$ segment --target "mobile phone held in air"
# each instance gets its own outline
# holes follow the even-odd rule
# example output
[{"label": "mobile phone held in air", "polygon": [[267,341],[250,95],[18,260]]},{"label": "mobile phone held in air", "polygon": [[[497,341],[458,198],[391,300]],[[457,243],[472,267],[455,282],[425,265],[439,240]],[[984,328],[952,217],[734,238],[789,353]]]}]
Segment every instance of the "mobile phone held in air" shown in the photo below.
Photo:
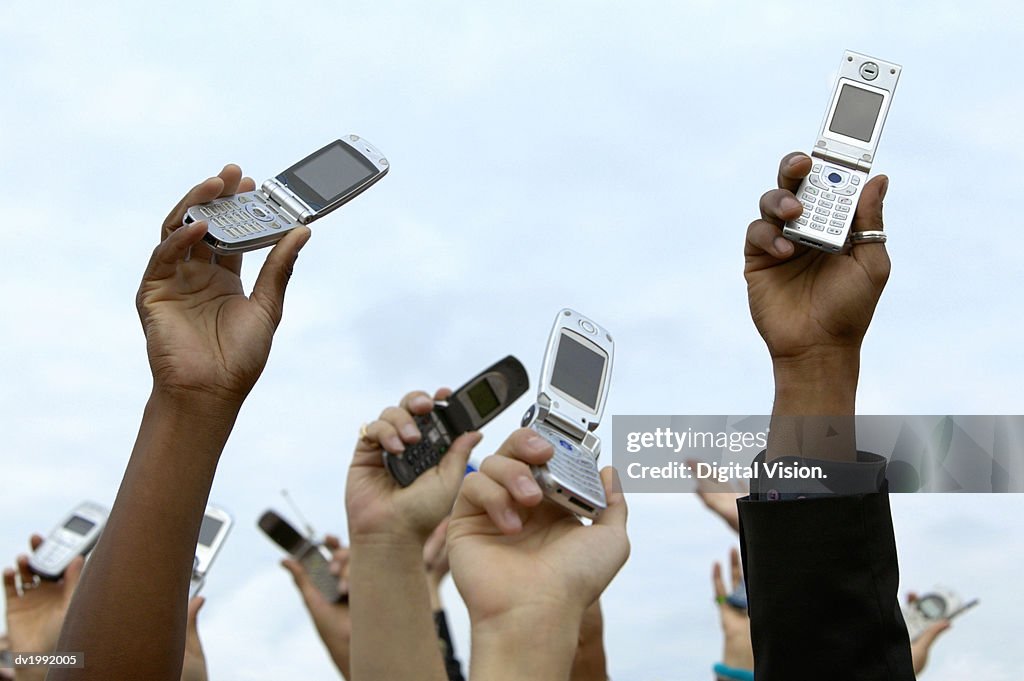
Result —
[{"label": "mobile phone held in air", "polygon": [[205,583],[206,577],[213,562],[220,551],[228,535],[233,524],[232,516],[223,508],[210,504],[206,508],[200,529],[196,550],[189,593],[189,599],[199,594]]},{"label": "mobile phone held in air", "polygon": [[594,519],[608,506],[598,466],[601,442],[594,432],[600,424],[609,389],[615,345],[610,334],[595,322],[570,309],[563,309],[558,313],[547,344],[536,403],[524,415],[522,425],[533,429],[552,443],[555,453],[545,466],[532,466],[535,479],[547,498],[576,514]]},{"label": "mobile phone held in air", "polygon": [[217,254],[228,255],[259,249],[275,243],[296,227],[308,224],[326,215],[360,194],[384,176],[389,170],[389,162],[373,145],[356,135],[348,135],[321,148],[264,183],[259,190],[219,198],[211,202],[190,207],[184,218],[184,225],[206,219],[209,227],[203,241]]},{"label": "mobile phone held in air", "polygon": [[108,509],[94,502],[86,501],[76,506],[49,534],[29,558],[30,569],[41,578],[49,580],[57,580],[62,577],[67,567],[76,556],[85,555],[94,547],[105,525],[109,513]]},{"label": "mobile phone held in air", "polygon": [[933,591],[923,595],[905,608],[904,614],[911,641],[916,640],[929,628],[938,621],[945,619],[951,620],[979,603],[978,598],[966,602],[951,590],[938,587]]},{"label": "mobile phone held in air", "polygon": [[303,535],[271,508],[263,513],[258,522],[258,526],[267,536],[304,567],[313,583],[327,601],[332,603],[347,602],[349,594],[340,592],[338,587],[339,577],[330,573],[331,553],[326,547]]},{"label": "mobile phone held in air", "polygon": [[802,216],[784,225],[783,235],[795,242],[832,253],[841,253],[845,248],[862,189],[867,180],[901,71],[901,66],[846,50],[812,156],[812,171],[802,182],[796,194],[803,206]]},{"label": "mobile phone held in air", "polygon": [[433,411],[414,417],[421,434],[420,441],[407,447],[400,455],[383,452],[383,462],[391,476],[403,487],[409,486],[422,474],[438,464],[454,440],[464,433],[480,429],[506,409],[528,389],[529,383],[527,372],[519,360],[510,355],[481,372],[455,391],[445,400],[436,402]]}]

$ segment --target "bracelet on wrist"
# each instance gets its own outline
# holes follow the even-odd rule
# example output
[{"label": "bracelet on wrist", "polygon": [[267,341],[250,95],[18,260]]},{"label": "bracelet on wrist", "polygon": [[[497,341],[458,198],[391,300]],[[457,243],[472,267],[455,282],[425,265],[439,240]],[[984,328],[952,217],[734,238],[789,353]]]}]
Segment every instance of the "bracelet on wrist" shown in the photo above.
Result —
[{"label": "bracelet on wrist", "polygon": [[722,663],[716,663],[713,667],[713,671],[719,679],[731,681],[754,681],[754,674],[752,670],[747,670],[730,667]]}]

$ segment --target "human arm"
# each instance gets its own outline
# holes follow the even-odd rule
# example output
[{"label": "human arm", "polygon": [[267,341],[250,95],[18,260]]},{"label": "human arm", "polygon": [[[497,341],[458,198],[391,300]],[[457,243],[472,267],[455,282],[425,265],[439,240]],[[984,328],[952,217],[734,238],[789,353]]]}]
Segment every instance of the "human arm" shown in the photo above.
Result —
[{"label": "human arm", "polygon": [[570,681],[607,681],[608,677],[606,655],[603,643],[603,616],[599,598],[591,604],[584,612],[581,622],[577,646],[569,677]]},{"label": "human arm", "polygon": [[239,276],[241,255],[217,260],[202,242],[206,222],[180,227],[186,207],[255,187],[231,164],[218,175],[194,187],[164,221],[160,244],[154,251],[135,299],[146,338],[153,385],[135,444],[109,519],[72,600],[58,646],[62,650],[84,650],[88,660],[84,669],[53,669],[50,680],[81,679],[144,678],[151,681],[179,681],[185,644],[189,582],[200,524],[219,457],[243,402],[266,364],[274,332],[281,319],[285,289],[298,253],[309,237],[308,228],[297,228],[276,244],[264,263],[250,296],[245,296]]},{"label": "human arm", "polygon": [[[752,480],[752,500],[739,501],[743,566],[747,581],[756,677],[761,681],[791,677],[812,670],[818,677],[913,679],[907,631],[897,604],[898,562],[888,499],[877,475],[854,476],[861,486],[826,480],[829,490],[843,487],[843,495],[824,493],[808,499],[795,492],[786,499],[773,487],[784,487],[778,480]],[[767,456],[768,461],[785,457],[815,460],[847,473],[853,470],[884,471],[880,458],[857,453],[853,418],[860,363],[860,348],[891,268],[883,243],[863,243],[838,256],[791,244],[780,235],[783,222],[799,215],[803,209],[792,194],[811,167],[809,157],[791,153],[780,164],[777,189],[765,193],[760,201],[761,218],[749,225],[745,250],[745,271],[751,315],[772,357],[776,386]],[[853,226],[853,231],[882,230],[882,203],[889,180],[882,175],[865,184]]]},{"label": "human arm", "polygon": [[[449,514],[462,481],[468,456],[481,437],[477,432],[464,433],[454,441],[437,466],[426,471],[407,487],[399,487],[384,467],[382,457],[384,450],[396,455],[421,437],[412,415],[426,414],[433,408],[435,399],[442,399],[451,393],[441,389],[433,397],[420,391],[406,395],[398,406],[384,410],[379,419],[368,425],[357,443],[346,484],[346,505],[351,545],[350,575],[352,631],[351,667],[354,679],[432,679],[446,681],[447,675],[439,650],[424,567],[424,546],[433,529]],[[395,643],[400,642],[402,655],[394,655]]]},{"label": "human arm", "polygon": [[197,596],[189,600],[187,611],[186,639],[181,677],[181,681],[208,681],[208,673],[205,655],[199,636],[197,618],[200,610],[205,602],[205,597]]},{"label": "human arm", "polygon": [[745,610],[736,607],[727,601],[729,594],[743,587],[743,581],[739,551],[735,548],[730,551],[730,591],[726,588],[721,563],[715,562],[713,567],[712,576],[715,600],[718,608],[723,637],[723,650],[721,663],[731,669],[752,671],[754,667],[753,649],[751,643],[750,620]]},{"label": "human arm", "polygon": [[[883,243],[862,243],[837,256],[785,240],[780,229],[785,221],[799,216],[803,209],[793,193],[810,170],[811,159],[798,152],[785,157],[780,164],[776,188],[760,197],[760,218],[749,225],[744,253],[749,306],[753,321],[771,354],[775,380],[775,396],[767,459],[796,454],[822,460],[856,461],[853,419],[859,373],[861,345],[890,272],[890,261]],[[889,182],[886,176],[877,176],[865,184],[852,226],[854,232],[883,229],[882,204]]]},{"label": "human arm", "polygon": [[627,559],[630,547],[626,532],[627,505],[610,467],[601,471],[609,506],[591,526],[545,500],[531,473],[530,464],[544,464],[554,454],[551,445],[529,428],[515,431],[482,466],[480,472],[469,475],[464,482],[449,525],[448,540],[453,577],[469,611],[472,629],[471,678],[500,679],[565,679],[569,676],[577,647],[584,612],[595,602]]},{"label": "human arm", "polygon": [[[292,558],[282,560],[282,565],[291,574],[305,606],[324,645],[343,678],[350,679],[351,640],[352,630],[348,601],[333,603],[328,601],[314,583],[303,565]],[[347,595],[349,551],[336,536],[326,535],[324,544],[332,553],[331,569],[339,579],[339,590]]]}]

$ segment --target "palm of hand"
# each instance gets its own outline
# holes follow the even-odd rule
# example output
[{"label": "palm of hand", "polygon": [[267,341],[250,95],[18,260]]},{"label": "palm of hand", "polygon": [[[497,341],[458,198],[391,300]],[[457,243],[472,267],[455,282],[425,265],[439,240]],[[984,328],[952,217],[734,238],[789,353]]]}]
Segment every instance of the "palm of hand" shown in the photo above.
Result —
[{"label": "palm of hand", "polygon": [[52,652],[57,642],[69,602],[63,582],[58,583],[43,581],[34,588],[26,591],[18,598],[10,599],[7,605],[7,621],[11,650],[31,652]]},{"label": "palm of hand", "polygon": [[208,389],[226,397],[245,397],[258,378],[269,354],[274,325],[263,309],[245,297],[239,275],[221,266],[193,260],[179,265],[175,274],[165,279],[144,281],[138,295],[138,306],[146,336],[151,366],[155,380],[163,386]]},{"label": "palm of hand", "polygon": [[817,346],[858,346],[869,324],[881,292],[881,286],[874,282],[855,252],[845,255],[833,255],[814,250],[807,251],[782,263],[767,255],[748,256],[745,274],[748,285],[749,305],[754,322],[774,357],[792,356]]},{"label": "palm of hand", "polygon": [[449,488],[437,467],[428,470],[406,489],[396,485],[381,463],[383,450],[378,447],[364,449],[361,444],[356,452],[350,469],[346,491],[346,506],[351,532],[362,534],[382,532],[390,533],[398,529],[412,533],[424,540],[451,511],[459,488]]},{"label": "palm of hand", "polygon": [[628,543],[624,529],[601,525],[584,526],[576,518],[549,504],[543,503],[538,507],[525,510],[522,530],[514,535],[503,535],[483,511],[477,515],[453,519],[449,527],[448,542],[452,574],[475,623],[534,603],[547,607],[563,605],[585,608],[598,598],[628,554]]}]

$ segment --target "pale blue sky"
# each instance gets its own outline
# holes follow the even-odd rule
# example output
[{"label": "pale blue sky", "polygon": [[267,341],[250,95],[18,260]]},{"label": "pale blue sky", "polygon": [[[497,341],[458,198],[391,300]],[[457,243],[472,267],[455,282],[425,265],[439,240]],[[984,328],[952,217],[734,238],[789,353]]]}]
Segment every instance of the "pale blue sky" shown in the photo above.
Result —
[{"label": "pale blue sky", "polygon": [[[31,530],[45,531],[80,498],[112,503],[149,388],[148,366],[133,304],[135,289],[163,217],[186,189],[232,161],[262,181],[341,133],[360,133],[386,153],[394,169],[377,187],[320,223],[298,263],[269,367],[241,414],[210,498],[233,511],[238,525],[209,577],[201,628],[214,679],[334,678],[273,546],[255,530],[256,519],[286,485],[320,531],[343,529],[343,479],[358,427],[408,390],[457,384],[500,356],[513,352],[536,377],[553,314],[568,305],[608,326],[618,341],[614,381],[606,413],[750,413],[769,411],[772,389],[768,357],[747,315],[741,256],[743,233],[783,154],[812,144],[842,51],[853,48],[905,67],[874,167],[892,178],[885,209],[894,271],[865,345],[859,407],[861,413],[1023,413],[1018,196],[1024,177],[1023,94],[1016,76],[1024,13],[1017,2],[856,3],[737,2],[323,2],[7,3],[0,11],[0,59],[6,74],[0,100],[0,198],[7,213],[0,230],[8,249],[0,281],[6,300],[0,328],[0,408],[5,412],[0,547],[11,559]],[[726,556],[732,538],[687,495],[631,498],[632,558],[605,598],[613,679],[702,679],[721,652],[709,587],[710,563]],[[927,679],[1016,678],[1024,660],[1016,640],[1023,600],[1015,581],[1024,550],[1018,527],[1021,497],[932,497],[894,499],[904,585],[919,590],[942,583],[983,599],[937,647]],[[483,454],[516,425],[525,401],[487,428]],[[448,592],[461,655],[467,655],[466,619]],[[260,253],[244,269],[251,283]]]}]

